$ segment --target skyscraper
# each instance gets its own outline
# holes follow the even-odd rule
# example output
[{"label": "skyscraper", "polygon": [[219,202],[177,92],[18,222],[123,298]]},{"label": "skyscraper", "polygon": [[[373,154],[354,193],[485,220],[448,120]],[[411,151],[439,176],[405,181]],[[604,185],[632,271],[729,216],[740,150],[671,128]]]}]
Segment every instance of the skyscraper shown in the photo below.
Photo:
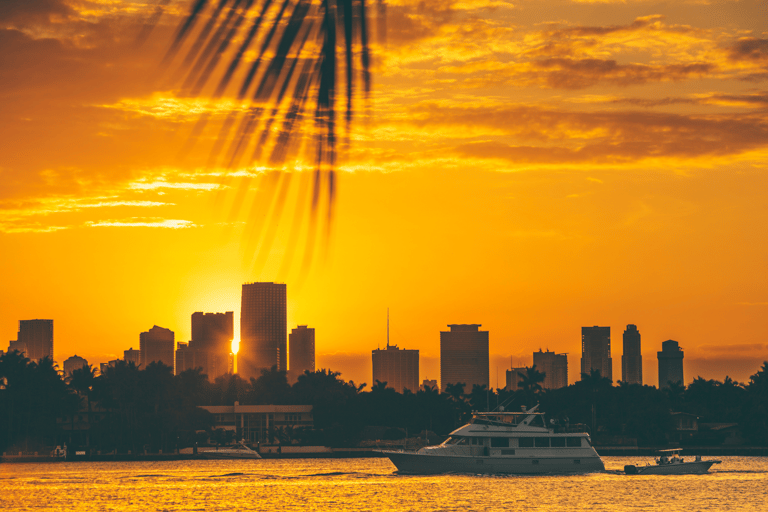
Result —
[{"label": "skyscraper", "polygon": [[141,368],[144,369],[152,362],[160,362],[174,369],[174,331],[154,325],[149,331],[140,333]]},{"label": "skyscraper", "polygon": [[519,390],[519,383],[523,378],[521,374],[526,375],[527,367],[514,367],[506,371],[506,382],[505,389],[508,391],[515,391]]},{"label": "skyscraper", "polygon": [[440,341],[441,390],[445,392],[447,384],[465,383],[465,393],[471,392],[474,384],[489,386],[489,331],[479,331],[480,324],[449,324],[450,331],[440,331]]},{"label": "skyscraper", "polygon": [[76,355],[64,360],[63,367],[63,371],[66,376],[71,376],[72,372],[77,369],[88,366],[88,362],[87,360]]},{"label": "skyscraper", "polygon": [[291,380],[294,381],[302,374],[306,371],[315,372],[315,329],[304,325],[299,325],[290,332],[289,337],[289,343],[288,347],[289,355],[289,372],[291,376]]},{"label": "skyscraper", "polygon": [[599,370],[602,377],[612,380],[612,364],[610,340],[610,327],[595,327],[582,327],[582,346],[581,373],[589,375],[592,370]]},{"label": "skyscraper", "polygon": [[259,377],[261,369],[268,369],[275,365],[278,370],[287,370],[287,318],[286,285],[272,282],[243,283],[242,294],[240,328],[240,345],[238,355],[238,372],[242,378]]},{"label": "skyscraper", "polygon": [[32,360],[39,360],[45,357],[49,357],[53,361],[53,320],[49,319],[36,319],[32,320],[19,320],[18,342],[23,342],[26,346],[26,357]]},{"label": "skyscraper", "polygon": [[629,324],[623,334],[622,374],[622,381],[631,384],[643,385],[642,372],[641,336],[635,324]]},{"label": "skyscraper", "polygon": [[[186,353],[184,369],[176,369],[178,373],[187,369],[200,367],[211,381],[218,377],[229,372],[229,357],[234,331],[233,312],[219,313],[212,313],[194,312],[191,317],[191,328],[192,338],[187,347],[183,347]],[[186,366],[186,361],[194,366]]]},{"label": "skyscraper", "polygon": [[378,381],[387,383],[387,387],[391,388],[400,393],[407,389],[415,393],[419,388],[419,351],[402,349],[388,343],[385,350],[377,349],[372,351],[372,369],[373,385]]},{"label": "skyscraper", "polygon": [[539,372],[545,373],[545,378],[542,384],[542,389],[558,389],[568,386],[567,354],[558,354],[548,351],[544,352],[540,349],[539,351],[533,353],[533,364]]},{"label": "skyscraper", "polygon": [[683,363],[684,354],[677,341],[671,340],[667,340],[662,343],[662,351],[657,351],[658,363],[659,389],[668,387],[670,382],[684,384]]}]

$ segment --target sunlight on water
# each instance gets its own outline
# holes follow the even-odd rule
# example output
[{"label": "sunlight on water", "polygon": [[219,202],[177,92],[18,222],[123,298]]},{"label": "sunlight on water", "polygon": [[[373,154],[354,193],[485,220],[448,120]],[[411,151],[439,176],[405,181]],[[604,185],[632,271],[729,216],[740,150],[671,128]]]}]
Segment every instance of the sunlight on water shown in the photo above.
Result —
[{"label": "sunlight on water", "polygon": [[768,457],[720,457],[724,462],[707,475],[652,476],[629,476],[619,473],[625,464],[639,462],[647,458],[604,457],[607,471],[603,473],[563,476],[478,476],[468,475],[398,476],[387,459],[319,459],[273,460],[17,464],[0,464],[0,509],[14,511],[35,508],[78,511],[115,510],[311,510],[518,510],[661,510],[668,511],[713,510],[764,510],[768,475]]}]

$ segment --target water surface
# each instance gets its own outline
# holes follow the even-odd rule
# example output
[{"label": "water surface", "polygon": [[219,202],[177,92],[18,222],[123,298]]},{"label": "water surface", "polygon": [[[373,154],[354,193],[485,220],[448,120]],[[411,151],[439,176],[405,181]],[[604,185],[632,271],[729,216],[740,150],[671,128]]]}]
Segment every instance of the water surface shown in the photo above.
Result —
[{"label": "water surface", "polygon": [[387,458],[151,462],[37,463],[0,464],[0,509],[10,511],[33,510],[89,511],[116,510],[184,511],[283,510],[362,510],[381,511],[440,510],[558,510],[582,511],[607,510],[662,510],[667,512],[701,510],[767,510],[768,457],[719,457],[723,462],[706,475],[628,476],[619,472],[625,464],[651,460],[646,457],[603,457],[607,471],[603,473],[551,476],[491,476],[469,475],[399,476]]}]

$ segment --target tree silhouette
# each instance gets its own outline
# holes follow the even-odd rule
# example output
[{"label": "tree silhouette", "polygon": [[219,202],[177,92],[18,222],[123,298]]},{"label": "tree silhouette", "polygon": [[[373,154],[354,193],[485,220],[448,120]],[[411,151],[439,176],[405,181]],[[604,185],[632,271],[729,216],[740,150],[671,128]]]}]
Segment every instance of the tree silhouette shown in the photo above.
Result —
[{"label": "tree silhouette", "polygon": [[543,389],[541,385],[545,378],[546,374],[537,370],[534,364],[531,368],[526,368],[525,372],[517,372],[521,378],[518,384],[520,391],[525,398],[526,402],[529,406],[536,405],[532,403],[535,398]]}]

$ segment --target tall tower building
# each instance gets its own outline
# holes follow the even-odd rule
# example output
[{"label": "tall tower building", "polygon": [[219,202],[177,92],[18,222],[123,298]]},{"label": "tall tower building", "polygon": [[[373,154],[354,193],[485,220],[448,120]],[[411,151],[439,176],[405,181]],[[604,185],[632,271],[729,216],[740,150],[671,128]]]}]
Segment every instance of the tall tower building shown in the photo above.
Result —
[{"label": "tall tower building", "polygon": [[304,325],[300,325],[290,331],[288,348],[289,354],[289,371],[294,382],[304,371],[315,372],[315,329]]},{"label": "tall tower building", "polygon": [[643,385],[642,366],[641,343],[641,336],[635,324],[629,324],[623,334],[622,376],[622,381],[631,384]]},{"label": "tall tower building", "polygon": [[582,327],[582,346],[581,373],[589,375],[592,370],[599,370],[602,377],[612,380],[612,364],[610,338],[610,327],[595,327]]},{"label": "tall tower building", "polygon": [[568,383],[567,358],[567,354],[558,354],[548,351],[544,352],[540,349],[539,351],[533,353],[533,364],[539,372],[545,373],[545,378],[542,384],[543,389],[557,389],[567,387]]},{"label": "tall tower building", "polygon": [[523,377],[521,375],[526,375],[527,367],[514,367],[506,371],[506,382],[505,389],[508,391],[517,391],[520,389],[519,384]]},{"label": "tall tower building", "polygon": [[[180,369],[177,364],[177,373],[190,369],[199,367],[212,380],[229,372],[229,362],[234,329],[233,312],[219,313],[212,313],[194,312],[191,317],[191,328],[192,338],[188,345],[180,345],[177,351],[177,363],[181,361],[183,365]],[[178,350],[184,350],[184,356],[179,357]]]},{"label": "tall tower building", "polygon": [[658,362],[659,389],[669,386],[669,382],[684,384],[683,363],[684,354],[677,341],[672,340],[662,341],[662,351],[657,352]]},{"label": "tall tower building", "polygon": [[76,355],[75,355],[63,361],[63,369],[65,376],[71,376],[73,371],[88,366],[88,362],[87,360]]},{"label": "tall tower building", "polygon": [[445,392],[447,384],[465,383],[465,393],[471,392],[474,384],[489,386],[489,331],[479,331],[480,324],[449,324],[450,331],[440,331],[440,343],[441,391]]},{"label": "tall tower building", "polygon": [[261,369],[268,369],[275,365],[278,370],[287,370],[287,312],[286,285],[272,282],[243,283],[242,292],[240,331],[240,345],[238,355],[238,372],[242,378],[259,377]]},{"label": "tall tower building", "polygon": [[387,387],[392,388],[399,393],[403,393],[406,388],[415,394],[419,388],[419,351],[400,349],[395,345],[389,345],[389,313],[387,319],[387,344],[385,350],[376,349],[372,351],[372,385],[376,385],[376,381],[387,383]]},{"label": "tall tower building", "polygon": [[53,319],[35,319],[33,320],[20,320],[17,341],[26,344],[26,357],[32,360],[39,360],[45,357],[49,357],[53,361]]},{"label": "tall tower building", "polygon": [[173,331],[155,325],[149,331],[140,333],[141,368],[144,369],[152,362],[160,362],[174,369],[174,340],[175,336]]}]

